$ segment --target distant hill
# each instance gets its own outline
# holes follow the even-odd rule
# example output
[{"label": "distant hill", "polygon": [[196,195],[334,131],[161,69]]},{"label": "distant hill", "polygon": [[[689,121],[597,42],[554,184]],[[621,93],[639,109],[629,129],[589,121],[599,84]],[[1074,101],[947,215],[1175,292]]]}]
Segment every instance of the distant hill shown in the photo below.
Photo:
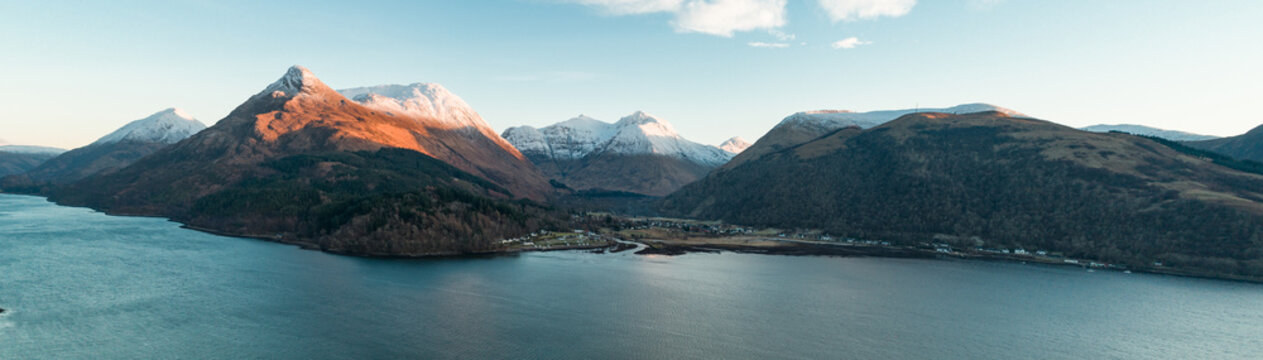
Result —
[{"label": "distant hill", "polygon": [[22,174],[38,166],[57,155],[46,153],[17,153],[0,150],[0,178],[11,175]]},{"label": "distant hill", "polygon": [[1230,137],[1208,140],[1186,142],[1190,146],[1219,153],[1240,159],[1259,162],[1263,162],[1263,126],[1259,126],[1244,134]]},{"label": "distant hill", "polygon": [[1263,277],[1263,176],[1230,169],[1201,157],[1186,154],[1146,138],[1118,133],[1102,134],[1085,132],[1041,120],[1013,117],[997,111],[969,114],[918,113],[869,129],[849,126],[804,143],[783,148],[735,166],[720,169],[664,199],[660,208],[670,215],[722,220],[732,223],[790,228],[819,228],[838,235],[889,239],[905,243],[948,241],[956,246],[1043,249],[1073,256],[1123,264],[1146,265],[1156,261],[1198,272]]},{"label": "distant hill", "polygon": [[86,146],[65,152],[33,169],[25,174],[26,178],[34,184],[43,183],[70,183],[94,174],[118,170],[156,151],[186,138],[207,127],[180,109],[169,108],[132,122]]},{"label": "distant hill", "polygon": [[95,175],[53,191],[51,199],[63,204],[87,206],[112,213],[165,216],[203,230],[298,244],[337,253],[378,256],[414,256],[476,252],[498,249],[500,239],[519,236],[552,224],[558,216],[531,201],[517,199],[546,198],[551,188],[533,166],[513,150],[489,145],[495,141],[475,142],[469,137],[482,132],[444,126],[447,122],[424,115],[401,113],[378,102],[364,104],[348,98],[328,87],[305,68],[295,66],[277,81],[249,99],[211,127],[112,173]]},{"label": "distant hill", "polygon": [[41,146],[21,145],[0,145],[0,152],[24,154],[33,154],[56,155],[60,154],[66,151],[65,149]]},{"label": "distant hill", "polygon": [[928,108],[856,112],[844,110],[822,110],[798,112],[787,117],[724,166],[726,168],[731,168],[766,154],[804,143],[846,127],[855,127],[865,129],[875,127],[905,115],[922,112],[932,112],[954,114],[973,113],[987,111],[997,111],[1014,116],[1026,116],[1016,111],[988,104],[974,103],[945,108]]},{"label": "distant hill", "polygon": [[[643,112],[636,112],[612,124],[581,115],[575,118],[539,129],[527,126],[508,128],[502,136],[519,149],[550,178],[574,190],[598,190],[619,191],[656,196],[666,195],[702,177],[712,169],[726,163],[735,153],[714,146],[695,143],[680,136],[669,122]],[[732,149],[737,144],[728,144]]]},{"label": "distant hill", "polygon": [[1157,137],[1174,141],[1196,141],[1203,140],[1215,139],[1219,138],[1215,136],[1195,134],[1181,131],[1167,130],[1140,125],[1125,124],[1111,125],[1107,125],[1101,124],[1080,128],[1081,130],[1100,133],[1117,132],[1123,132],[1138,135]]}]

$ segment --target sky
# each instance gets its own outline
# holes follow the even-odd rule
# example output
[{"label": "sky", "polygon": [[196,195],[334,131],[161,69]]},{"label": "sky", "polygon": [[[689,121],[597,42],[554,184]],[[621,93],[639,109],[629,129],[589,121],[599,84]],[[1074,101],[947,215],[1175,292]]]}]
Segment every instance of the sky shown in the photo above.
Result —
[{"label": "sky", "polygon": [[430,0],[361,2],[193,0],[139,1],[0,1],[0,138],[12,143],[72,148],[83,146],[133,120],[175,106],[211,125],[298,63],[335,88],[420,82],[439,82],[471,104],[497,131],[516,125],[546,126],[582,114],[612,122],[639,109],[668,120],[688,139],[713,145],[736,135],[753,141],[793,112],[821,109],[873,110],[949,106],[983,101],[1070,126],[1129,123],[1221,136],[1236,135],[1263,123],[1257,109],[1263,94],[1263,1],[1071,0]]}]

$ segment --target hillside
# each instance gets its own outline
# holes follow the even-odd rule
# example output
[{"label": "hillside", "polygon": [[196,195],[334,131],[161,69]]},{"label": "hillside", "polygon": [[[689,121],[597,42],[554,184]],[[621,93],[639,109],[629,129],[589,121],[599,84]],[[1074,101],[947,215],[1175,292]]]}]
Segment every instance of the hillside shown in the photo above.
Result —
[{"label": "hillside", "polygon": [[820,110],[799,112],[788,116],[730,161],[723,166],[727,168],[731,168],[766,154],[813,140],[819,137],[846,127],[856,127],[864,129],[875,127],[905,115],[923,112],[932,112],[952,114],[958,114],[995,111],[1018,117],[1026,116],[1016,111],[988,104],[974,103],[945,108],[927,108],[857,112],[845,110]]},{"label": "hillside", "polygon": [[[538,129],[528,126],[514,127],[505,130],[503,137],[516,147],[552,180],[575,190],[604,190],[626,192],[655,196],[666,195],[702,177],[712,169],[726,163],[734,154],[715,146],[705,145],[690,141],[680,136],[669,122],[643,112],[636,112],[612,124],[581,115],[573,119]],[[729,144],[732,149],[740,144]]]},{"label": "hillside", "polygon": [[[461,138],[420,123],[421,118],[387,113],[356,103],[328,87],[309,71],[295,65],[286,75],[255,95],[211,127],[115,172],[90,177],[54,191],[52,199],[62,204],[87,206],[113,213],[166,216],[204,230],[301,244],[337,253],[382,256],[414,256],[494,250],[500,245],[494,240],[526,234],[552,222],[555,215],[532,202],[514,199],[545,197],[547,183],[537,173],[485,167],[481,158],[461,157],[467,162],[450,163],[439,156],[464,156],[455,150],[481,145],[459,143]],[[479,173],[464,170],[461,165],[470,166]],[[523,158],[524,169],[534,170]]]},{"label": "hillside", "polygon": [[0,178],[11,175],[20,174],[24,173],[38,166],[48,160],[56,156],[55,154],[43,153],[23,153],[0,151]]},{"label": "hillside", "polygon": [[1230,137],[1208,140],[1187,142],[1186,144],[1193,147],[1223,154],[1239,159],[1263,162],[1263,126],[1259,126],[1244,134]]},{"label": "hillside", "polygon": [[908,115],[872,129],[844,128],[822,137],[720,170],[666,198],[660,207],[668,214],[745,224],[792,228],[820,228],[834,234],[864,238],[881,238],[907,243],[946,241],[958,246],[1044,249],[1078,257],[1140,266],[1157,261],[1195,271],[1263,277],[1263,176],[1233,170],[1199,157],[1186,155],[1149,139],[1131,135],[1090,133],[1040,120],[1012,117],[998,111],[963,115],[928,113]]}]

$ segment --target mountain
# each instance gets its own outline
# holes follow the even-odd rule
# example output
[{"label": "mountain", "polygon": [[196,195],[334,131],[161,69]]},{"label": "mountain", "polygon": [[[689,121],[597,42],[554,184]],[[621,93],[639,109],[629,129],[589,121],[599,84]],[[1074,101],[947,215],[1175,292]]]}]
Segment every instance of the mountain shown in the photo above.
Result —
[{"label": "mountain", "polygon": [[66,150],[56,148],[36,146],[12,145],[0,138],[0,178],[11,175],[25,173]]},{"label": "mountain", "polygon": [[733,137],[720,144],[719,148],[724,151],[733,154],[734,156],[742,152],[751,146],[752,144],[740,137]]},{"label": "mountain", "polygon": [[871,128],[908,114],[924,112],[933,113],[963,114],[990,111],[996,111],[1017,117],[1027,116],[1012,110],[988,104],[974,103],[945,108],[928,108],[858,112],[843,110],[822,110],[799,112],[787,117],[743,152],[732,159],[725,167],[730,168],[769,153],[810,141],[824,135],[846,127]]},{"label": "mountain", "polygon": [[1230,137],[1215,139],[1187,142],[1186,144],[1193,147],[1223,154],[1240,159],[1258,162],[1263,162],[1263,126],[1259,126],[1244,134]]},{"label": "mountain", "polygon": [[1263,175],[1234,170],[1143,137],[1116,133],[1103,134],[1086,132],[1048,122],[993,111],[973,114],[917,113],[868,129],[847,127],[798,145],[790,146],[733,167],[724,167],[662,200],[661,209],[669,215],[784,228],[816,228],[841,236],[884,239],[911,245],[939,240],[961,247],[1042,249],[1105,262],[1145,267],[1157,261],[1192,272],[1263,278]]},{"label": "mountain", "polygon": [[45,153],[34,153],[10,152],[0,149],[0,177],[24,173],[36,167],[55,156],[56,155]]},{"label": "mountain", "polygon": [[0,145],[0,152],[14,153],[19,154],[33,154],[52,155],[54,156],[62,153],[66,151],[65,149],[51,147],[24,145]]},{"label": "mountain", "polygon": [[87,146],[67,151],[24,174],[32,183],[70,183],[94,174],[114,171],[124,167],[160,149],[189,137],[207,127],[180,109],[170,108],[141,119],[133,121]]},{"label": "mountain", "polygon": [[582,115],[566,121],[538,129],[528,126],[513,127],[505,130],[503,136],[554,181],[576,190],[602,190],[628,192],[657,196],[669,194],[684,185],[700,178],[714,168],[726,162],[734,155],[714,146],[700,144],[685,139],[679,135],[671,124],[657,117],[638,111],[611,124]]},{"label": "mountain", "polygon": [[466,102],[439,84],[415,83],[410,85],[385,85],[338,90],[340,94],[352,99],[365,107],[387,115],[410,120],[413,124],[413,130],[422,136],[415,137],[416,144],[412,148],[505,187],[519,196],[540,200],[546,199],[553,191],[547,181],[521,152],[507,141],[499,136]]},{"label": "mountain", "polygon": [[[63,204],[86,206],[113,213],[165,216],[202,230],[298,244],[337,253],[380,256],[416,256],[493,250],[501,246],[497,240],[536,231],[557,217],[533,202],[514,199],[546,197],[549,185],[520,154],[495,147],[481,149],[494,141],[470,142],[467,130],[441,127],[442,120],[406,113],[393,113],[356,102],[331,89],[306,69],[295,65],[284,76],[244,102],[215,125],[115,172],[96,175],[54,190],[50,199]],[[496,168],[496,164],[512,163],[508,168]]]},{"label": "mountain", "polygon": [[1123,132],[1138,135],[1158,137],[1174,141],[1194,141],[1215,139],[1219,138],[1215,136],[1195,134],[1181,131],[1167,130],[1140,125],[1127,124],[1109,125],[1101,124],[1080,128],[1080,130],[1102,133],[1115,132]]}]

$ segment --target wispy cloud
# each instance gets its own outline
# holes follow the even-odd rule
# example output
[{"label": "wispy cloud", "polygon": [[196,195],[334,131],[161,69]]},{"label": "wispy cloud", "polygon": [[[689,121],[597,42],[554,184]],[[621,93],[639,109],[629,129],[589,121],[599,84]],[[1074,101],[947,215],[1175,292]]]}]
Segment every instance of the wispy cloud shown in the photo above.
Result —
[{"label": "wispy cloud", "polygon": [[625,15],[659,13],[669,13],[675,16],[672,25],[678,32],[707,34],[726,37],[730,37],[737,32],[774,29],[784,26],[786,22],[785,9],[787,0],[569,0],[571,2],[595,7],[606,13],[614,15]]},{"label": "wispy cloud", "polygon": [[870,19],[884,16],[891,17],[897,17],[905,15],[916,5],[916,0],[818,0],[819,4],[826,12],[833,21],[852,21],[862,19]]},{"label": "wispy cloud", "polygon": [[791,46],[789,43],[779,43],[757,42],[750,42],[746,44],[751,47],[764,48],[785,48]]},{"label": "wispy cloud", "polygon": [[795,40],[796,36],[795,34],[791,34],[783,32],[777,29],[771,29],[767,32],[780,41],[790,41]]},{"label": "wispy cloud", "polygon": [[872,44],[872,41],[863,41],[855,37],[850,37],[832,43],[831,46],[835,49],[852,49],[858,46]]}]

